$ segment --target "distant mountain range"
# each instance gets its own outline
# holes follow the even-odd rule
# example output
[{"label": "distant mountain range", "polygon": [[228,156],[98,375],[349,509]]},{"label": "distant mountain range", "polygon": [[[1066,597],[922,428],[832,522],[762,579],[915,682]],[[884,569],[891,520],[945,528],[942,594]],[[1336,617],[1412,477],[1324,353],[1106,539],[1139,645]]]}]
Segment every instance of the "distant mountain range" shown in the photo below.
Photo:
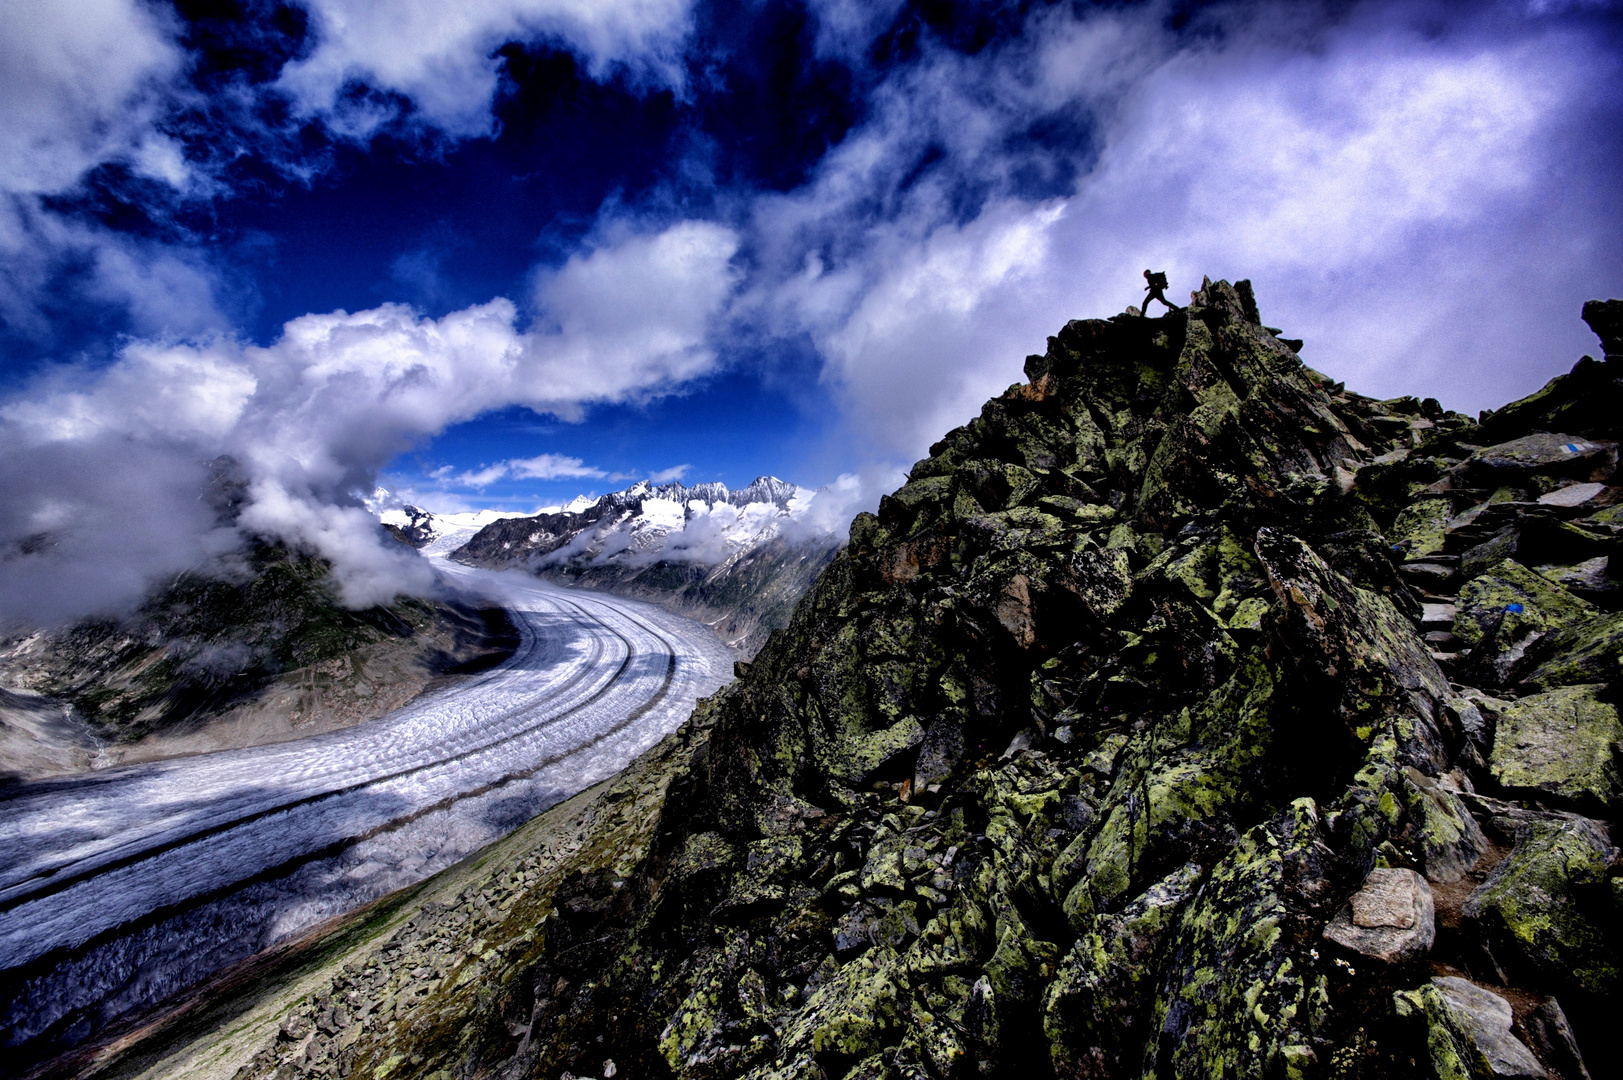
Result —
[{"label": "distant mountain range", "polygon": [[476,514],[437,515],[409,506],[383,511],[379,517],[395,537],[430,554],[444,553],[462,563],[489,568],[523,568],[555,581],[654,601],[706,622],[731,646],[752,656],[773,629],[786,625],[795,602],[839,549],[843,538],[811,511],[821,493],[765,475],[738,491],[719,483],[657,485],[644,481],[593,500],[583,497],[526,517],[484,510]]}]

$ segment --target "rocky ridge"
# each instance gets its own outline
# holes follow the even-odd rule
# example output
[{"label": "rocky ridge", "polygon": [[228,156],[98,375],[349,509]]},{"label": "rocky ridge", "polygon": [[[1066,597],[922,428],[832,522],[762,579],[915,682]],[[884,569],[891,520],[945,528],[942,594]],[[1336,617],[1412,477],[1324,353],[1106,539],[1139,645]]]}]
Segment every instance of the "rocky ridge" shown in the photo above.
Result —
[{"label": "rocky ridge", "polygon": [[902,488],[852,525],[851,542],[735,683],[589,804],[611,827],[586,827],[565,861],[529,851],[446,877],[459,900],[345,955],[328,983],[274,1006],[279,1033],[236,1053],[240,1076],[1126,1077],[1607,1076],[1623,934],[1623,868],[1611,835],[1619,801],[1617,697],[1623,651],[1616,574],[1621,302],[1585,308],[1607,348],[1529,398],[1474,421],[1426,401],[1365,399],[1301,365],[1295,346],[1261,323],[1248,283],[1207,282],[1184,312],[1069,323],[1026,367],[1028,377],[936,445]]}]

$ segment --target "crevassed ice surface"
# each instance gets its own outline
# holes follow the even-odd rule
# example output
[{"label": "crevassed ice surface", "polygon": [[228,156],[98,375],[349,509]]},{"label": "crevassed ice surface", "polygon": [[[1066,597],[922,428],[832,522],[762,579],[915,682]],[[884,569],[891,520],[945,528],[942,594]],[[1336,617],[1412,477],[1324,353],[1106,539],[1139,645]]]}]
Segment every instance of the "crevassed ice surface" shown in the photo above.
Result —
[{"label": "crevassed ice surface", "polygon": [[182,990],[217,969],[443,868],[512,830],[535,814],[617,771],[687,719],[696,700],[730,680],[732,655],[704,626],[652,606],[605,595],[564,590],[524,575],[480,571],[436,560],[461,587],[496,598],[513,613],[522,641],[508,662],[368,723],[298,741],[133,766],[22,788],[0,803],[0,1012],[6,1047],[43,1039],[59,1048],[74,1044],[118,1015]]}]

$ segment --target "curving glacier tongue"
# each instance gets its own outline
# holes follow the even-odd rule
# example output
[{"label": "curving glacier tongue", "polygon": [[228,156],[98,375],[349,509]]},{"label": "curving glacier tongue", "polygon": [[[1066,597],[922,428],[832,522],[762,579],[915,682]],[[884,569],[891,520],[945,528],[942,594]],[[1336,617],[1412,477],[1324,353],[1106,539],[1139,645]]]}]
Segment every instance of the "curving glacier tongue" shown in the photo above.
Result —
[{"label": "curving glacier tongue", "polygon": [[705,627],[652,606],[618,598],[570,593],[533,579],[449,565],[444,570],[510,608],[523,640],[513,658],[499,667],[361,726],[296,742],[168,761],[21,789],[6,800],[0,818],[0,998],[7,1048],[31,1059],[71,1046],[131,1010],[153,1003],[246,956],[437,871],[505,834],[541,810],[611,775],[680,724],[698,700],[729,679],[732,656]]}]

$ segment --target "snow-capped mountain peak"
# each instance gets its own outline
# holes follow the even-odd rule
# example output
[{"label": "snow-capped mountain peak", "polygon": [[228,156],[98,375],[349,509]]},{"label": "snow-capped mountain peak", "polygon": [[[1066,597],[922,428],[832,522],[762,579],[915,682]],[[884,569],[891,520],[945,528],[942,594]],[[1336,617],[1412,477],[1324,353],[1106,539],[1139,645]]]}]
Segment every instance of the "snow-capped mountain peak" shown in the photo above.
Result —
[{"label": "snow-capped mountain peak", "polygon": [[651,599],[705,620],[732,645],[753,653],[772,627],[782,625],[795,601],[839,549],[848,519],[838,512],[839,499],[815,512],[818,493],[768,475],[736,491],[719,482],[693,484],[637,482],[624,490],[488,525],[453,553],[455,560],[489,568],[525,568],[553,580]]},{"label": "snow-capped mountain peak", "polygon": [[657,561],[719,565],[786,533],[822,540],[827,530],[800,522],[816,493],[772,476],[760,476],[742,489],[731,490],[722,482],[654,484],[647,479],[589,502],[583,498],[529,517],[501,522],[474,535],[457,557],[479,562],[523,563],[538,569],[562,565],[586,566],[608,563],[647,565]]}]

